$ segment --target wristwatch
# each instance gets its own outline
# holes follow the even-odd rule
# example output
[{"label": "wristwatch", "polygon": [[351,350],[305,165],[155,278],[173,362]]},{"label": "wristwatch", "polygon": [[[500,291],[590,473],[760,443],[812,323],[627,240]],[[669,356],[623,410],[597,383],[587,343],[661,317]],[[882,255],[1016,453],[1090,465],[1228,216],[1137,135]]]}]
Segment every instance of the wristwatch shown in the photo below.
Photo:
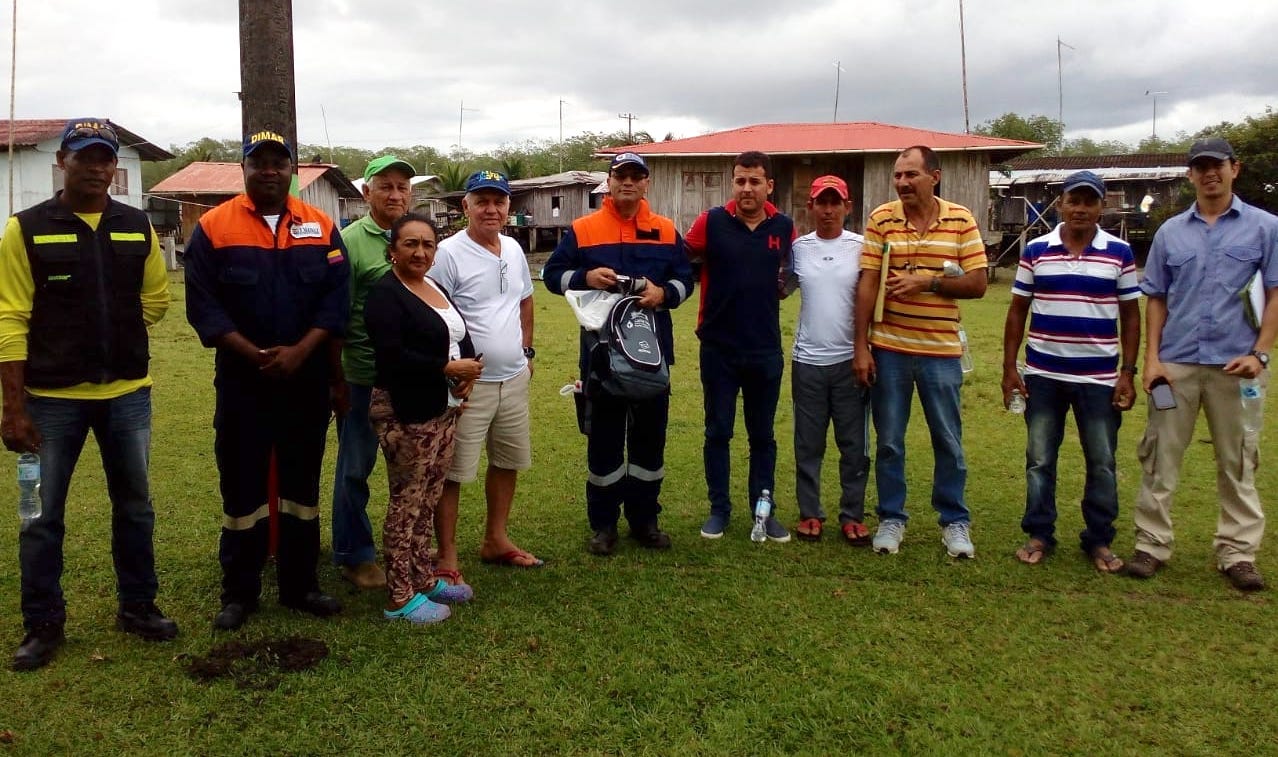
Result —
[{"label": "wristwatch", "polygon": [[1270,361],[1270,357],[1268,353],[1256,350],[1252,350],[1249,354],[1252,356],[1256,357],[1261,364],[1263,369],[1267,369]]},{"label": "wristwatch", "polygon": [[928,291],[932,293],[939,293],[941,278],[940,276],[933,276],[931,281],[929,285]]},{"label": "wristwatch", "polygon": [[1137,366],[1133,364],[1121,366],[1120,371],[1134,377],[1137,375]]},{"label": "wristwatch", "polygon": [[532,346],[523,348],[523,354],[526,359],[530,360],[535,358],[536,352]]}]

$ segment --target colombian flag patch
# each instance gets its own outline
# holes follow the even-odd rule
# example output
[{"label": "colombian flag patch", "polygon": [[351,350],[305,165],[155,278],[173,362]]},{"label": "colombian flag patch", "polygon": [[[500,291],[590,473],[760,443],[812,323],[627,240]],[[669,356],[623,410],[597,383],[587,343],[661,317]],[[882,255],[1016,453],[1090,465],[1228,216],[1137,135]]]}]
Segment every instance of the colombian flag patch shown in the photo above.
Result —
[{"label": "colombian flag patch", "polygon": [[329,265],[334,265],[342,263],[345,259],[340,249],[334,249],[327,253],[327,261]]}]

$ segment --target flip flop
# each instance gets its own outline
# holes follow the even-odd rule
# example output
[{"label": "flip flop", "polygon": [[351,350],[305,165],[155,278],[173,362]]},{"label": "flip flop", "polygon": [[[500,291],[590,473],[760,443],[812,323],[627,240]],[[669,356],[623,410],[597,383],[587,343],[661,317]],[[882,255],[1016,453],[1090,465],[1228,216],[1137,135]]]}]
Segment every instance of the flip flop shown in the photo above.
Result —
[{"label": "flip flop", "polygon": [[1099,572],[1105,574],[1113,574],[1121,572],[1125,566],[1122,560],[1107,547],[1099,546],[1094,548],[1088,553],[1094,568]]},{"label": "flip flop", "polygon": [[815,542],[821,540],[823,526],[822,522],[816,518],[806,518],[799,521],[795,530],[796,536],[801,540]]},{"label": "flip flop", "polygon": [[[546,562],[521,549],[511,549],[495,557],[480,557],[481,563],[514,568],[541,568]],[[521,559],[530,559],[534,561],[528,565],[517,561]]]},{"label": "flip flop", "polygon": [[1049,545],[1040,539],[1036,538],[1029,538],[1016,553],[1016,558],[1022,563],[1028,565],[1039,565],[1044,562],[1050,549]]},{"label": "flip flop", "polygon": [[862,522],[856,521],[850,521],[842,524],[841,529],[845,538],[850,545],[858,547],[865,547],[871,544],[872,538],[868,529]]}]

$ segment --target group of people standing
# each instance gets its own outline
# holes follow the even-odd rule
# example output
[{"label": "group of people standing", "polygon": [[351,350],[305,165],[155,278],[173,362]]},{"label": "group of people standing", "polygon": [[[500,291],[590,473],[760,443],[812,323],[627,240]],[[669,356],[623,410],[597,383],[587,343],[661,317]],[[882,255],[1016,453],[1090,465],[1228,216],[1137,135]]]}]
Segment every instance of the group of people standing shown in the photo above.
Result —
[{"label": "group of people standing", "polygon": [[[296,157],[285,137],[265,129],[243,140],[244,193],[203,215],[185,250],[187,315],[202,344],[215,350],[214,444],[223,508],[219,556],[223,577],[216,629],[237,630],[258,608],[270,539],[271,497],[278,501],[277,583],[281,605],[325,618],[343,609],[318,583],[320,476],[329,418],[336,414],[339,445],[332,506],[333,558],[352,585],[387,592],[387,620],[435,623],[475,595],[463,576],[455,543],[461,484],[475,479],[485,446],[487,516],[479,559],[520,569],[544,563],[511,541],[507,527],[519,472],[531,466],[529,389],[534,367],[532,281],[524,253],[503,231],[511,204],[507,177],[488,170],[470,175],[462,203],[467,228],[443,241],[431,218],[412,212],[413,166],[391,155],[370,161],[364,175],[369,214],[340,232],[322,212],[289,195]],[[949,556],[973,558],[960,406],[965,344],[957,301],[985,294],[987,255],[969,210],[939,197],[940,159],[927,146],[901,151],[892,172],[898,199],[871,211],[864,236],[845,230],[854,203],[844,179],[829,174],[813,180],[807,203],[815,231],[797,237],[794,222],[768,200],[775,184],[768,155],[747,151],[734,160],[731,201],[700,214],[685,236],[647,204],[650,170],[638,153],[620,153],[609,165],[608,196],[597,211],[575,221],[542,271],[549,292],[628,287],[651,317],[662,352],[673,363],[672,310],[701,290],[697,324],[705,421],[703,456],[709,511],[700,535],[715,540],[729,532],[733,510],[730,445],[740,395],[749,445],[748,502],[774,491],[777,449],[773,428],[784,370],[778,302],[798,289],[802,298],[791,363],[798,537],[819,540],[827,517],[820,498],[820,471],[830,424],[839,450],[839,530],[847,543],[896,554],[906,531],[905,434],[917,388],[935,455],[931,499]],[[1027,489],[1021,562],[1038,564],[1055,546],[1056,465],[1067,411],[1074,410],[1087,467],[1081,545],[1098,570],[1150,578],[1171,557],[1171,494],[1200,406],[1206,410],[1216,451],[1221,515],[1215,538],[1219,567],[1240,590],[1264,587],[1254,561],[1265,523],[1254,485],[1260,407],[1238,404],[1241,379],[1267,380],[1268,350],[1278,332],[1278,221],[1231,194],[1240,165],[1225,140],[1208,138],[1189,151],[1189,173],[1198,201],[1160,227],[1141,281],[1129,246],[1099,228],[1105,183],[1086,171],[1065,179],[1060,226],[1025,247],[1004,331],[1004,400],[1025,399]],[[175,638],[178,625],[157,608],[149,486],[150,386],[147,328],[163,316],[170,300],[158,242],[145,215],[110,198],[119,145],[114,127],[101,118],[69,121],[56,157],[65,183],[54,197],[9,219],[0,244],[0,433],[7,449],[41,453],[43,513],[19,534],[24,636],[11,664],[21,671],[45,666],[64,640],[65,608],[61,587],[64,508],[70,478],[90,429],[99,442],[111,504],[120,629],[154,641]],[[613,555],[623,513],[632,539],[648,550],[671,547],[659,524],[670,392],[635,400],[595,387],[580,407],[588,434],[585,497],[591,554]],[[1174,407],[1150,406],[1136,514],[1136,552],[1126,565],[1110,550],[1118,509],[1114,458],[1121,413],[1135,403],[1141,292],[1147,296],[1143,388],[1169,385]],[[378,446],[386,461],[390,491],[379,567],[367,505]],[[876,432],[877,531],[865,524],[870,418]],[[764,524],[766,539],[791,539],[774,508]],[[1249,286],[1262,290],[1260,312],[1245,311]],[[581,369],[587,375],[589,357],[583,333]],[[1017,363],[1029,320],[1024,366]]]}]

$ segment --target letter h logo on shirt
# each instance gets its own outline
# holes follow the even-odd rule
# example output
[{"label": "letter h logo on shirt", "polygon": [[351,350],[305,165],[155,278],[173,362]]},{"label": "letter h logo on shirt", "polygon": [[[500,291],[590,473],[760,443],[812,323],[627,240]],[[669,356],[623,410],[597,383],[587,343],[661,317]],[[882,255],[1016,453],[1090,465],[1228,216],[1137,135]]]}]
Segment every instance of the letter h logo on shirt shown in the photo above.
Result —
[{"label": "letter h logo on shirt", "polygon": [[780,251],[781,247],[781,241],[779,236],[773,235],[768,235],[768,249]]}]

